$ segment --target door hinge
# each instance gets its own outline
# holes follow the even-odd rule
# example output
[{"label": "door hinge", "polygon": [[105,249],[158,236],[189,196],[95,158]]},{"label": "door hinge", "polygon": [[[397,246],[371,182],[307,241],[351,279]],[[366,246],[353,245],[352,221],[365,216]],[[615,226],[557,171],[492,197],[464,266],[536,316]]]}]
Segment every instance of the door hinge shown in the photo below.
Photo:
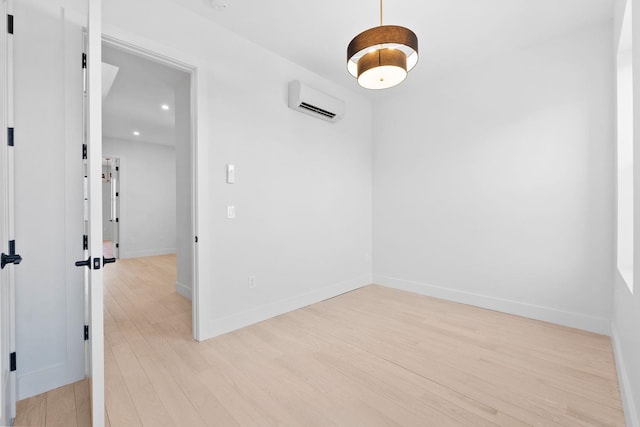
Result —
[{"label": "door hinge", "polygon": [[117,171],[119,171],[119,167],[117,165],[115,169]]},{"label": "door hinge", "polygon": [[14,34],[14,16],[10,14],[8,14],[7,17],[7,30],[9,34]]},{"label": "door hinge", "polygon": [[16,371],[17,367],[16,352],[12,352],[11,354],[10,352],[10,371],[12,372]]},{"label": "door hinge", "polygon": [[116,248],[119,248],[119,243],[116,243]]},{"label": "door hinge", "polygon": [[12,127],[8,127],[7,130],[7,140],[8,146],[14,146],[14,128]]},{"label": "door hinge", "polygon": [[89,340],[89,327],[88,325],[84,325],[84,340],[87,341]]},{"label": "door hinge", "polygon": [[119,197],[119,192],[116,192],[115,195],[117,197]]},{"label": "door hinge", "polygon": [[82,53],[82,68],[85,69],[87,68],[87,57],[86,53]]},{"label": "door hinge", "polygon": [[195,243],[198,243],[198,236],[195,236]]},{"label": "door hinge", "polygon": [[83,144],[82,149],[82,157],[83,159],[87,159],[87,144]]},{"label": "door hinge", "polygon": [[116,218],[115,220],[118,224],[119,222],[119,218]]},{"label": "door hinge", "polygon": [[16,245],[15,240],[9,240],[8,245],[9,255],[15,255],[16,253]]},{"label": "door hinge", "polygon": [[88,235],[83,235],[83,250],[88,250]]}]

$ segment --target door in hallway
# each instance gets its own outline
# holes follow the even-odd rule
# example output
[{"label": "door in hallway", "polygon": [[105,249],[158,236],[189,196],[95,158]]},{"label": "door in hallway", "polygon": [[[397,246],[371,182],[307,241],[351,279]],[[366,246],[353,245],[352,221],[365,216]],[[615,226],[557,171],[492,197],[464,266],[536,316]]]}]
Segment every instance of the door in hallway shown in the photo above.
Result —
[{"label": "door in hallway", "polygon": [[[16,401],[15,388],[15,293],[14,266],[21,262],[21,257],[16,252],[16,242],[14,230],[14,207],[13,174],[14,168],[13,153],[13,80],[12,75],[13,65],[12,50],[13,38],[11,25],[13,17],[12,5],[8,0],[3,0],[2,4],[3,19],[0,19],[0,34],[2,34],[0,42],[0,74],[0,118],[2,134],[0,152],[0,248],[2,252],[2,267],[0,271],[0,425],[11,425],[11,419],[15,418]],[[4,20],[4,16],[11,17]]]}]

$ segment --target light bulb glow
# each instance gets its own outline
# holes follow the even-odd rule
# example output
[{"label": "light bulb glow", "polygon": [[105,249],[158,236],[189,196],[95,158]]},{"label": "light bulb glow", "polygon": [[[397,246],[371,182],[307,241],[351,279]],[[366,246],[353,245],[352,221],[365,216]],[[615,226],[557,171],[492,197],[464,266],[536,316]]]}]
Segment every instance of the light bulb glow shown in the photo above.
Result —
[{"label": "light bulb glow", "polygon": [[403,82],[407,78],[407,73],[403,68],[395,66],[378,66],[362,73],[358,79],[358,83],[363,87],[369,89],[386,89],[397,85]]}]

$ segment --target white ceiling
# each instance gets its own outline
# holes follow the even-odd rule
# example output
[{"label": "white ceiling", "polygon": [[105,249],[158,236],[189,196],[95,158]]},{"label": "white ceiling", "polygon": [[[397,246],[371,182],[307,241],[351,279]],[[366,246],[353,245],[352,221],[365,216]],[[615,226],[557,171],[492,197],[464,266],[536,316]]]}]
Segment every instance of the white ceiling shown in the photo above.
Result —
[{"label": "white ceiling", "polygon": [[[593,24],[612,19],[613,0],[605,0],[385,0],[384,5],[384,24],[402,25],[413,30],[419,38],[420,60],[407,81],[398,87],[384,92],[390,93],[404,86],[411,90],[417,89],[412,81],[419,81],[452,68],[474,63]],[[244,37],[273,51],[341,85],[356,88],[358,83],[346,71],[346,48],[350,40],[360,32],[379,24],[379,0],[334,0],[312,1],[290,0],[214,0],[218,3],[227,3],[228,7],[221,9],[212,8],[212,0],[171,0],[200,15],[204,16]],[[364,94],[373,95],[371,91],[356,89]]]},{"label": "white ceiling", "polygon": [[[103,134],[105,138],[111,138],[168,145],[175,145],[174,116],[175,87],[182,78],[188,78],[187,74],[156,63],[103,45],[103,63],[118,67],[117,73],[108,94],[103,99]],[[167,112],[161,108],[162,104],[167,104],[170,108]],[[133,135],[133,131],[138,131],[140,136]]]},{"label": "white ceiling", "polygon": [[[384,24],[402,25],[412,29],[419,38],[420,61],[405,83],[383,92],[361,89],[346,70],[346,48],[350,40],[360,32],[379,24],[379,0],[333,0],[313,1],[291,0],[212,0],[227,5],[225,9],[213,8],[211,0],[171,0],[200,15],[326,78],[369,97],[389,96],[417,90],[427,81],[451,69],[477,63],[526,46],[612,19],[613,0],[385,0],[384,5]],[[103,132],[106,137],[171,145],[175,145],[173,104],[176,82],[187,75],[181,72],[109,47],[103,47],[103,61],[119,68],[112,87],[103,104]],[[164,112],[159,106],[165,102],[172,109]],[[140,131],[140,136],[133,136],[133,130]]]}]

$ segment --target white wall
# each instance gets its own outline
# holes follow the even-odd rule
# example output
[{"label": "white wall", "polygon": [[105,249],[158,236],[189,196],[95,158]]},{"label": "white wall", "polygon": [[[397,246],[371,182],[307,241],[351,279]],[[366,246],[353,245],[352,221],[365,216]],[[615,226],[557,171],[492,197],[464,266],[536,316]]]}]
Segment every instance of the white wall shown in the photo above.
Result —
[{"label": "white wall", "polygon": [[[633,427],[640,426],[640,293],[637,283],[632,294],[617,270],[614,267],[614,296],[612,322],[612,336],[623,402],[628,425]],[[633,31],[633,74],[634,86],[633,90],[634,106],[634,147],[640,146],[640,92],[640,34],[640,6],[635,1],[632,19]],[[640,248],[640,174],[637,169],[640,164],[640,150],[634,149],[634,163],[635,167],[634,180],[634,248]],[[616,4],[616,12],[614,22],[614,39],[616,43],[620,33],[624,0],[618,0]],[[634,250],[634,272],[640,271],[640,251]],[[616,61],[613,54],[611,61]]]},{"label": "white wall", "polygon": [[617,178],[616,182],[617,194],[617,203],[616,207],[617,217],[617,267],[629,287],[633,290],[633,85],[631,57],[631,49],[622,52],[618,51],[617,56],[617,70],[616,74],[617,84],[617,106],[616,110],[617,118],[616,134],[617,168]]},{"label": "white wall", "polygon": [[599,27],[562,37],[429,81],[427,90],[382,99],[374,104],[374,282],[382,284],[608,334],[611,302],[610,276],[613,266],[613,203],[612,88],[610,27]]},{"label": "white wall", "polygon": [[[105,28],[107,34],[196,66],[197,105],[198,237],[198,262],[199,304],[196,309],[201,322],[200,338],[207,338],[332,296],[371,283],[371,105],[367,100],[237,36],[169,1],[138,1],[112,0],[103,5]],[[332,124],[290,110],[287,106],[287,83],[297,78],[347,101],[347,115],[340,123]],[[228,162],[236,165],[236,185],[225,184],[225,166]],[[237,218],[231,221],[226,218],[227,205],[236,205]],[[248,276],[256,276],[256,289],[248,289]],[[147,19],[152,9],[154,20]]]},{"label": "white wall", "polygon": [[120,258],[131,258],[176,253],[176,147],[147,143],[104,138],[103,143],[103,153],[105,157],[120,158],[120,216],[119,220],[120,230]]}]

